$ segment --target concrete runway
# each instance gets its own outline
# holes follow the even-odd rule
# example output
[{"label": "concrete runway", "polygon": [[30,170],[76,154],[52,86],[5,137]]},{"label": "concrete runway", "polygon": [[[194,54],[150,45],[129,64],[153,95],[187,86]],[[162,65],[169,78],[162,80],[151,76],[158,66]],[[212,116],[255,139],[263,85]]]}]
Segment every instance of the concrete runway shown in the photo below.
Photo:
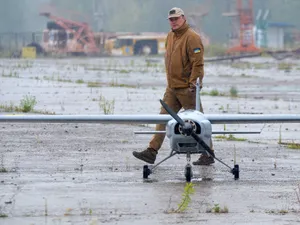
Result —
[{"label": "concrete runway", "polygon": [[[185,155],[176,156],[163,163],[147,181],[142,180],[142,170],[144,163],[132,157],[132,151],[145,149],[151,136],[132,134],[138,130],[154,130],[153,126],[94,124],[15,124],[1,123],[0,128],[0,167],[7,171],[0,174],[0,225],[21,224],[35,225],[70,224],[254,224],[300,224],[300,203],[296,197],[300,192],[300,150],[292,150],[278,143],[280,128],[283,142],[299,142],[299,124],[285,124],[251,125],[227,125],[226,130],[259,130],[263,128],[261,135],[234,135],[247,139],[243,141],[230,141],[214,138],[214,145],[217,157],[232,166],[235,149],[240,170],[240,180],[235,180],[223,165],[217,162],[211,166],[193,167],[194,177],[192,181],[194,189],[188,209],[181,213],[174,213],[182,199],[185,185],[184,169],[186,162]],[[110,59],[104,58],[88,60],[84,59],[40,60],[31,61],[21,60],[1,60],[0,67],[3,71],[0,82],[0,102],[2,114],[13,114],[5,111],[5,106],[12,104],[17,105],[24,95],[36,96],[37,102],[35,110],[42,112],[53,112],[57,114],[103,114],[103,98],[114,104],[113,114],[129,114],[158,113],[160,107],[158,99],[162,97],[165,85],[165,78],[162,62],[152,65],[145,63],[145,58],[122,58]],[[226,94],[232,85],[237,85],[240,98],[204,95],[202,99],[206,113],[284,113],[299,114],[300,90],[300,61],[285,61],[293,66],[290,72],[278,70],[278,62],[267,59],[251,59],[249,68],[240,68],[245,62],[239,62],[239,67],[228,64],[207,64],[203,93],[215,89]],[[161,159],[169,154],[169,144],[166,138],[157,160]],[[228,213],[212,213],[207,211],[218,206],[228,208]],[[213,130],[224,130],[224,125],[213,126]],[[268,68],[255,69],[259,63]],[[93,87],[89,82],[97,82],[98,87]],[[193,154],[192,160],[196,160],[198,156]]]}]

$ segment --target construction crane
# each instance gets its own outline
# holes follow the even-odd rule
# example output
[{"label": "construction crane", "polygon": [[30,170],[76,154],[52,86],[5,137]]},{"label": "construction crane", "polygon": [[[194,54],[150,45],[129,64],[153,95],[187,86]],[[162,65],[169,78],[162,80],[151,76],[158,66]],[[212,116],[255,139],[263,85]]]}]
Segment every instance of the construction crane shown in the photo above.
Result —
[{"label": "construction crane", "polygon": [[45,52],[65,53],[75,55],[79,55],[98,54],[100,51],[96,44],[94,34],[92,30],[88,24],[84,22],[78,22],[70,20],[54,15],[49,12],[41,12],[40,15],[46,17],[52,21],[47,23],[47,29],[48,29],[44,35],[43,46]]},{"label": "construction crane", "polygon": [[228,49],[227,53],[257,53],[261,52],[261,50],[255,46],[254,35],[254,31],[253,26],[254,28],[253,9],[253,0],[247,0],[248,4],[248,7],[243,7],[243,0],[236,0],[237,14],[237,16],[239,20],[239,41],[238,45],[235,46]]}]

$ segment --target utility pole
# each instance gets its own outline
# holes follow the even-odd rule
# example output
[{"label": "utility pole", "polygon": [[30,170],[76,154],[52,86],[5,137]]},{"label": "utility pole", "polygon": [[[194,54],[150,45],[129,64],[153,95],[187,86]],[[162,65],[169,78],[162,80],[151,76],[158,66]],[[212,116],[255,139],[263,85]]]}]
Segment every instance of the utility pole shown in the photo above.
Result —
[{"label": "utility pole", "polygon": [[238,44],[239,40],[239,14],[236,8],[236,0],[227,0],[226,8],[226,12],[222,14],[224,16],[229,18],[229,25],[230,29],[227,35],[229,41],[228,46],[231,47],[232,47]]},{"label": "utility pole", "polygon": [[94,12],[94,19],[96,26],[96,31],[99,32],[103,32],[104,28],[104,19],[103,4],[102,0],[93,0]]}]

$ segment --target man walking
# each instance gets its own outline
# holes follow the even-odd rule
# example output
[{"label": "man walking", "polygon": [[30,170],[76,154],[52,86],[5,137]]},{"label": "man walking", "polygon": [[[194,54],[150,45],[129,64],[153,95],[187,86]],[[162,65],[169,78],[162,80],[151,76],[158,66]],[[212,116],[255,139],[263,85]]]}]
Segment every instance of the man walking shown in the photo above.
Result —
[{"label": "man walking", "polygon": [[[165,62],[167,82],[167,87],[164,94],[163,100],[171,109],[177,113],[181,108],[188,109],[195,109],[196,101],[196,81],[198,77],[200,81],[200,86],[202,89],[202,82],[204,75],[204,50],[200,35],[195,32],[187,23],[182,9],[175,7],[170,10],[168,14],[168,19],[172,30],[167,34],[166,45]],[[152,138],[147,148],[140,152],[133,151],[133,155],[137,158],[151,164],[154,164],[158,150],[160,149],[165,137],[165,134],[155,134]],[[214,158],[203,153],[198,160],[192,163],[195,165],[209,165],[214,163]],[[156,124],[156,131],[164,131],[166,126],[165,124]],[[161,109],[160,114],[167,114],[167,112],[162,106]],[[202,104],[200,107],[201,112],[203,112]],[[210,147],[212,148],[212,142]]]}]

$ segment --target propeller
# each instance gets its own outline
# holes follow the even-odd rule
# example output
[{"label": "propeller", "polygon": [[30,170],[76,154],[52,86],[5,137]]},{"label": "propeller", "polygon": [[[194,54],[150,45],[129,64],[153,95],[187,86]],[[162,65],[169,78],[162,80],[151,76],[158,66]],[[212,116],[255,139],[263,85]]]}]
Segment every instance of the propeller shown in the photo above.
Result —
[{"label": "propeller", "polygon": [[209,154],[210,155],[215,158],[215,154],[214,153],[210,148],[195,132],[191,124],[187,122],[184,122],[166,103],[160,99],[160,102],[166,111],[182,126],[182,133],[188,136],[192,136],[200,145],[204,147],[204,148]]}]

